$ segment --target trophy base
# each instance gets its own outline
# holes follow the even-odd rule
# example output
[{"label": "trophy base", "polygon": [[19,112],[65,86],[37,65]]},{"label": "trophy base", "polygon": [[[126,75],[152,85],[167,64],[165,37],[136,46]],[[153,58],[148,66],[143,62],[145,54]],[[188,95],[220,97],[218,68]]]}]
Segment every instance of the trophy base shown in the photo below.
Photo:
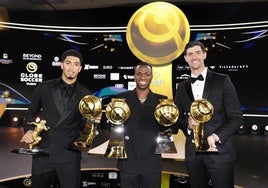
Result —
[{"label": "trophy base", "polygon": [[199,153],[202,154],[219,154],[219,151],[215,148],[211,148],[208,147],[206,148],[201,149],[197,148],[195,150],[195,151],[198,155]]},{"label": "trophy base", "polygon": [[85,152],[87,153],[90,148],[91,147],[87,145],[86,142],[80,141],[75,141],[74,144],[75,145],[70,148],[68,148],[68,149],[76,151],[80,151]]},{"label": "trophy base", "polygon": [[170,153],[177,153],[177,150],[174,143],[173,138],[172,136],[164,135],[160,133],[158,136],[157,140],[157,145],[155,150],[155,154]]},{"label": "trophy base", "polygon": [[10,152],[19,154],[32,155],[48,155],[48,150],[42,149],[37,149],[33,148],[35,149],[17,148],[19,149],[14,149]]},{"label": "trophy base", "polygon": [[220,153],[218,151],[214,151],[200,150],[195,150],[196,154],[215,154],[215,155]]}]

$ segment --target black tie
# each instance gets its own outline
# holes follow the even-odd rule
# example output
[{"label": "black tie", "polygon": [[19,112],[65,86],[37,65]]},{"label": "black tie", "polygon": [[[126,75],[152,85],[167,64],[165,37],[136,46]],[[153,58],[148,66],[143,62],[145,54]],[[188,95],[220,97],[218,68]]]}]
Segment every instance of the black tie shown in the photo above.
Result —
[{"label": "black tie", "polygon": [[204,80],[203,76],[200,74],[199,76],[195,78],[196,77],[190,77],[191,83],[195,83],[196,80],[200,80],[200,81]]}]

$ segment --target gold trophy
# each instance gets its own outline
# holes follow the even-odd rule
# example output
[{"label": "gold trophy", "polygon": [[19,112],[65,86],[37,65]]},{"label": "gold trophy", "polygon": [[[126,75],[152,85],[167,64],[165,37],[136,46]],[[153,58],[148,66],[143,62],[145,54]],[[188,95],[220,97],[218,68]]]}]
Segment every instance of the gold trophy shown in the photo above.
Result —
[{"label": "gold trophy", "polygon": [[[179,115],[179,111],[177,107],[174,103],[172,99],[159,99],[160,103],[156,106],[154,114],[154,116],[158,123],[163,126],[168,127],[176,123],[178,119]],[[155,150],[156,155],[157,154],[166,153],[177,153],[177,151],[174,143],[172,138],[169,134],[164,132],[160,132],[157,138],[157,146]]]},{"label": "gold trophy", "polygon": [[123,98],[112,98],[111,102],[107,105],[105,112],[106,117],[108,121],[112,124],[111,127],[111,131],[109,144],[106,153],[107,158],[112,158],[123,159],[127,158],[127,155],[125,150],[124,141],[124,122],[128,120],[130,116],[130,111],[129,107]]},{"label": "gold trophy", "polygon": [[87,151],[89,150],[93,140],[98,133],[97,130],[97,123],[99,123],[96,119],[96,117],[100,115],[102,112],[102,104],[101,99],[95,96],[91,95],[87,95],[80,100],[79,105],[79,110],[82,116],[87,119],[87,122],[85,126],[81,132],[80,130],[80,134],[78,138],[74,141],[75,149],[77,149]]},{"label": "gold trophy", "polygon": [[195,150],[197,152],[217,152],[217,150],[209,148],[207,141],[207,137],[205,132],[204,129],[204,123],[209,121],[212,117],[213,115],[214,109],[211,103],[206,99],[198,99],[200,100],[195,100],[191,105],[190,109],[190,113],[194,120],[198,122],[196,126],[193,127],[194,138]]},{"label": "gold trophy", "polygon": [[[46,149],[41,149],[37,146],[36,145],[42,141],[42,137],[39,135],[44,131],[48,131],[49,129],[50,128],[46,126],[46,120],[42,120],[39,122],[28,122],[29,125],[34,125],[35,127],[33,132],[32,135],[34,141],[33,142],[29,144],[29,149],[22,148],[16,149],[15,148],[12,152],[14,153],[25,154],[35,155],[36,154],[45,154],[47,153]],[[22,140],[20,140],[20,142],[25,142]]]}]

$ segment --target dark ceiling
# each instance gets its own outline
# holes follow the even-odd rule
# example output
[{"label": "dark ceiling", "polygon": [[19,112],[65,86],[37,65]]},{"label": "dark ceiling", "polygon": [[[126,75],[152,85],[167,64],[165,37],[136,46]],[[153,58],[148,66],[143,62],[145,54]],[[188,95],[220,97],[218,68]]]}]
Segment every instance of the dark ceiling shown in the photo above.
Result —
[{"label": "dark ceiling", "polygon": [[[146,4],[152,2],[156,2],[151,0],[0,0],[0,6],[7,8],[7,10],[11,11],[34,10],[73,10],[82,9],[103,8],[111,7],[126,6],[135,6],[141,4]],[[226,3],[252,2],[267,2],[267,0],[170,0],[165,2],[180,4],[197,4]]]}]

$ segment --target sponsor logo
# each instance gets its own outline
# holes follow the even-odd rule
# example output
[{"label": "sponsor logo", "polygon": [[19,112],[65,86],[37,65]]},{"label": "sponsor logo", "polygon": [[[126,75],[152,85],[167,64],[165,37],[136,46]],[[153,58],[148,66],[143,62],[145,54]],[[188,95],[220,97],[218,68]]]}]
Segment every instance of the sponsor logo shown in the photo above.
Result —
[{"label": "sponsor logo", "polygon": [[118,66],[118,69],[125,70],[132,70],[136,68],[133,66]]},{"label": "sponsor logo", "polygon": [[97,183],[95,182],[82,181],[82,187],[91,187],[93,185],[97,185]]},{"label": "sponsor logo", "polygon": [[124,84],[115,84],[115,87],[118,88],[124,88]]},{"label": "sponsor logo", "polygon": [[95,70],[99,69],[99,66],[97,65],[93,65],[85,64],[84,69],[85,70]]},{"label": "sponsor logo", "polygon": [[25,82],[26,84],[27,85],[32,86],[36,86],[37,84],[38,83],[43,81],[43,74],[37,73],[36,73],[38,69],[38,68],[37,64],[33,62],[29,62],[26,66],[26,70],[29,72],[25,73],[21,73],[20,76],[20,82]]},{"label": "sponsor logo", "polygon": [[237,71],[247,69],[249,68],[249,65],[219,65],[219,67],[218,65],[219,69],[223,70],[224,69],[230,71]]},{"label": "sponsor logo", "polygon": [[57,56],[55,56],[53,61],[52,62],[52,66],[60,66],[61,62],[60,63],[60,58]]},{"label": "sponsor logo", "polygon": [[128,82],[128,90],[134,90],[136,87],[136,82]]},{"label": "sponsor logo", "polygon": [[9,54],[5,53],[4,52],[3,57],[4,58],[0,59],[0,63],[3,64],[8,64],[13,63],[11,59],[8,59],[8,55]]},{"label": "sponsor logo", "polygon": [[181,75],[176,77],[177,80],[184,80],[189,78],[191,76],[188,74],[183,74]]},{"label": "sponsor logo", "polygon": [[110,73],[110,80],[119,80],[120,76],[120,74],[118,73]]},{"label": "sponsor logo", "polygon": [[38,68],[37,64],[33,62],[29,62],[26,66],[26,70],[31,73],[32,73],[36,72]]},{"label": "sponsor logo", "polygon": [[126,79],[134,80],[134,76],[132,75],[123,75],[123,78]]},{"label": "sponsor logo", "polygon": [[118,178],[118,174],[115,172],[109,172],[108,175],[108,179],[117,179]]},{"label": "sponsor logo", "polygon": [[106,79],[106,75],[104,74],[94,74],[93,77],[95,79]]},{"label": "sponsor logo", "polygon": [[190,70],[189,66],[187,65],[181,66],[183,65],[177,65],[176,70],[177,71],[181,71]]},{"label": "sponsor logo", "polygon": [[104,65],[103,68],[104,70],[108,69],[109,70],[113,69],[113,66],[109,65]]},{"label": "sponsor logo", "polygon": [[40,54],[33,54],[23,53],[23,60],[42,60],[42,55]]}]

